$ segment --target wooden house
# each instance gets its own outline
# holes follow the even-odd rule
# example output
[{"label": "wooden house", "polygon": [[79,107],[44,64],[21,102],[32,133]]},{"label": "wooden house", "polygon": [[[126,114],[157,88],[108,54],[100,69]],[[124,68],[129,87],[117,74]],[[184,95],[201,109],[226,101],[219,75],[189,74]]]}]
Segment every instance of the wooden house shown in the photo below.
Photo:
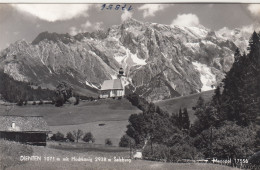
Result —
[{"label": "wooden house", "polygon": [[25,116],[7,115],[3,115],[5,116],[0,116],[0,139],[8,140],[28,144],[42,146],[46,146],[46,142],[48,133],[49,133],[49,129],[47,124],[43,117],[39,116]]}]

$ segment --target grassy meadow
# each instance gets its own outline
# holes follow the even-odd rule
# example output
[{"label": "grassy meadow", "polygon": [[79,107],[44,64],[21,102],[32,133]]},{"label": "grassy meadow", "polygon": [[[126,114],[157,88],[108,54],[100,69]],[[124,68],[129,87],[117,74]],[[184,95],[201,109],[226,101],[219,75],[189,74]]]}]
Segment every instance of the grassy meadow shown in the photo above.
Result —
[{"label": "grassy meadow", "polygon": [[164,110],[168,111],[170,114],[173,113],[178,113],[180,108],[182,108],[186,107],[188,111],[191,123],[192,123],[196,120],[196,116],[194,114],[194,110],[192,110],[192,107],[196,106],[197,101],[200,96],[206,101],[210,101],[214,93],[214,90],[209,90],[211,91],[207,91],[190,95],[186,96],[178,97],[170,99],[159,101],[155,103],[157,105]]},{"label": "grassy meadow", "polygon": [[[128,159],[129,157],[129,152],[126,150],[120,150],[116,147],[112,147],[104,148],[104,150],[98,151],[85,150],[78,152],[74,150],[68,151],[65,146],[61,145],[56,145],[61,148],[40,147],[32,146],[31,147],[33,150],[33,156],[40,156],[42,161],[26,161],[21,163],[21,161],[8,167],[7,170],[19,170],[23,169],[30,170],[70,170],[74,169],[81,170],[131,170],[148,170],[152,169],[165,170],[237,170],[237,168],[233,168],[214,164],[194,163],[170,163],[160,162],[141,160],[131,160],[131,162],[115,162],[113,157]],[[92,159],[92,162],[88,161],[71,161],[72,156],[78,158],[80,157],[85,158]],[[47,156],[54,157],[55,161],[45,161],[43,158]],[[111,162],[103,161],[94,161],[99,158],[104,158],[111,159]],[[14,159],[19,160],[20,155],[16,153],[16,157],[14,154],[13,157]],[[67,157],[70,161],[62,161],[62,159]],[[61,159],[61,161],[56,161],[57,157]],[[105,150],[110,150],[110,152],[103,151]],[[66,146],[69,147],[74,147],[72,146]],[[8,146],[11,147],[11,145]]]},{"label": "grassy meadow", "polygon": [[[58,131],[64,134],[65,134],[70,131],[72,132],[74,130],[80,129],[84,132],[91,132],[93,135],[95,139],[95,143],[98,144],[105,144],[105,139],[107,138],[111,139],[113,145],[118,146],[120,139],[125,133],[126,129],[127,129],[126,126],[128,124],[128,120],[123,120],[119,121],[99,121],[82,124],[72,125],[51,126],[50,125],[50,130],[54,133],[58,132]],[[100,125],[101,123],[102,125],[102,126]]]},{"label": "grassy meadow", "polygon": [[[74,105],[66,104],[61,107],[56,107],[50,104],[36,105],[16,106],[10,111],[9,115],[35,116],[43,116],[49,126],[49,127],[53,134],[60,130],[65,136],[67,132],[79,129],[83,130],[83,132],[91,132],[96,140],[96,144],[104,144],[106,138],[110,138],[113,144],[114,145],[118,146],[120,138],[124,135],[128,121],[129,115],[142,112],[140,110],[133,106],[131,104],[128,100],[124,99],[119,100],[115,99],[106,99],[108,100],[88,101],[81,101],[78,105]],[[8,106],[0,105],[0,115],[5,115],[5,111]]]}]

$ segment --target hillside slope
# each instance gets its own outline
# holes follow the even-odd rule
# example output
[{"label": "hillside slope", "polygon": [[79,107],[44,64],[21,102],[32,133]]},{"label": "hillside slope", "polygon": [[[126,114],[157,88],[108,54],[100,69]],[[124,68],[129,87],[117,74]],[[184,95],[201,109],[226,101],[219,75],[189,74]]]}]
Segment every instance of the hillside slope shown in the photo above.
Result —
[{"label": "hillside slope", "polygon": [[214,93],[214,90],[209,90],[211,91],[207,91],[199,93],[186,96],[179,97],[171,99],[164,100],[154,103],[157,105],[164,110],[165,110],[170,113],[174,113],[176,114],[178,113],[180,108],[187,108],[189,115],[191,123],[192,123],[196,120],[196,116],[194,114],[195,111],[191,108],[195,106],[196,106],[197,101],[200,96],[205,100],[205,102],[209,101],[211,100]]}]

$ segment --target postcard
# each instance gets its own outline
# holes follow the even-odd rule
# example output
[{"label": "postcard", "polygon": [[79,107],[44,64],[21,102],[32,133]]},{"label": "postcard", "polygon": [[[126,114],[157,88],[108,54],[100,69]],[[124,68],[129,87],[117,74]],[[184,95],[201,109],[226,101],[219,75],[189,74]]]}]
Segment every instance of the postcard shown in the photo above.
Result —
[{"label": "postcard", "polygon": [[236,169],[260,169],[260,92],[260,4],[222,3],[121,3],[0,3],[0,169],[12,170],[31,169],[47,170],[98,169],[128,170],[137,169],[147,170],[154,169],[174,169],[178,170],[211,169],[221,170]]}]

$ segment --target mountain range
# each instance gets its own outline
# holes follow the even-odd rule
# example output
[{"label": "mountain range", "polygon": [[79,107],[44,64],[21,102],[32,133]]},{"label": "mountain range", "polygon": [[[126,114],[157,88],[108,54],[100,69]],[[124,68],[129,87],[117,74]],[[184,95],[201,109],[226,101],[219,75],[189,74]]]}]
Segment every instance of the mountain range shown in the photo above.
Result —
[{"label": "mountain range", "polygon": [[157,23],[141,22],[134,19],[128,19],[121,24],[112,26],[106,30],[98,30],[92,33],[86,32],[75,35],[44,32],[40,33],[32,42],[27,42],[23,40],[19,40],[0,52],[0,70],[9,75],[18,81],[31,82],[44,88],[54,89],[60,81],[66,81],[73,85],[75,91],[86,95],[97,96],[97,92],[104,80],[116,78],[119,68],[123,67],[128,82],[127,89],[135,92],[147,99],[149,101],[156,101],[203,91],[211,90],[220,83],[231,66],[234,60],[234,51],[238,47],[245,52],[250,34],[245,33],[239,29],[228,31],[224,29],[217,31],[213,31],[201,25],[191,27],[162,25]]}]

